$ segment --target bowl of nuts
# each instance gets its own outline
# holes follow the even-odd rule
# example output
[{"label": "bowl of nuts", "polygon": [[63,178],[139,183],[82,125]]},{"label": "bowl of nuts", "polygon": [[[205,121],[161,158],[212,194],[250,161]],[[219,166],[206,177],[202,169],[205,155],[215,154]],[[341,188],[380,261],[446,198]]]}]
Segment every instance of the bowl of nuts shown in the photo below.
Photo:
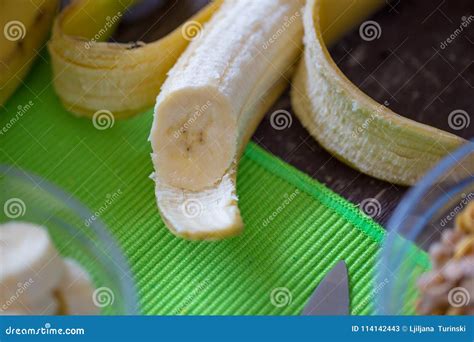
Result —
[{"label": "bowl of nuts", "polygon": [[384,282],[377,294],[377,306],[379,314],[462,315],[474,315],[474,142],[469,142],[454,153],[449,155],[409,191],[395,211],[388,224],[388,232],[385,239],[378,268],[377,283]]}]

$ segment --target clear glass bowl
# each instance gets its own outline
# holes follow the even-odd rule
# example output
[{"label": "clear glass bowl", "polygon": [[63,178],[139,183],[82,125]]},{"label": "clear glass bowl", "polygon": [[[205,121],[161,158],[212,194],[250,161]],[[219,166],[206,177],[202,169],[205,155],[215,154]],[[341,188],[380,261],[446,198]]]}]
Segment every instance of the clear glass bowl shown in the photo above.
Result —
[{"label": "clear glass bowl", "polygon": [[418,293],[416,286],[417,279],[425,270],[431,268],[427,252],[432,243],[438,241],[443,230],[453,227],[455,216],[466,206],[468,202],[474,200],[474,142],[469,142],[454,153],[450,154],[409,191],[395,211],[388,224],[388,231],[382,251],[381,260],[378,266],[378,275],[375,286],[377,301],[378,314],[396,315],[401,314],[416,314],[415,309]]},{"label": "clear glass bowl", "polygon": [[89,210],[69,195],[43,179],[35,175],[7,165],[0,165],[0,223],[14,220],[35,223],[47,228],[60,254],[64,257],[73,258],[89,271],[97,291],[96,303],[100,308],[102,314],[126,315],[137,315],[138,303],[134,283],[128,264],[116,242],[108,232],[104,224],[98,218],[92,219],[93,215]]}]

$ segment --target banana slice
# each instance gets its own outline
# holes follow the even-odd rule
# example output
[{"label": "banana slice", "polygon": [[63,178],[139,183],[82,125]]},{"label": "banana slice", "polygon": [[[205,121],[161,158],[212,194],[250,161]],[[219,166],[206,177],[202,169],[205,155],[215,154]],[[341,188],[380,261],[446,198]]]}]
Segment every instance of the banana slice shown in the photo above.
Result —
[{"label": "banana slice", "polygon": [[[308,0],[304,12],[305,44],[304,57],[293,80],[292,103],[295,112],[304,125],[320,144],[339,159],[358,170],[374,177],[401,185],[411,185],[417,182],[422,176],[445,156],[466,142],[464,139],[432,127],[418,123],[398,115],[384,106],[377,103],[358,89],[346,78],[333,61],[326,47],[326,43],[330,43],[341,34],[341,23],[354,22],[380,6],[381,1],[367,0],[336,0],[332,1],[318,0]],[[363,133],[359,133],[361,126],[365,128]],[[341,10],[348,7],[347,11]]]},{"label": "banana slice", "polygon": [[50,292],[45,294],[39,299],[34,302],[28,302],[24,301],[22,297],[19,297],[17,301],[12,301],[10,305],[4,304],[1,309],[3,315],[54,315],[58,314],[59,306],[59,302],[52,292]]},{"label": "banana slice", "polygon": [[0,35],[0,105],[4,103],[14,91],[27,73],[39,50],[46,39],[53,22],[54,15],[58,7],[59,0],[37,0],[23,1],[20,6],[18,0],[5,0],[0,2],[0,27],[3,31]]},{"label": "banana slice", "polygon": [[4,303],[14,301],[19,301],[22,303],[37,303],[41,301],[47,293],[51,293],[58,284],[62,276],[64,268],[63,262],[52,242],[46,229],[33,224],[15,221],[0,225],[0,258],[1,262],[0,273],[0,303]]},{"label": "banana slice", "polygon": [[204,239],[215,239],[237,234],[242,227],[235,188],[236,165],[245,146],[268,108],[284,89],[301,49],[302,30],[301,15],[302,1],[286,0],[239,1],[225,1],[205,27],[199,38],[193,41],[170,72],[156,103],[154,120],[150,138],[154,153],[152,157],[155,168],[156,194],[159,209],[169,228],[176,234],[187,238]]},{"label": "banana slice", "polygon": [[87,271],[83,269],[81,265],[74,260],[70,259],[65,259],[65,272],[56,293],[61,304],[61,313],[71,315],[94,315],[99,314],[99,310],[93,301],[94,287]]}]

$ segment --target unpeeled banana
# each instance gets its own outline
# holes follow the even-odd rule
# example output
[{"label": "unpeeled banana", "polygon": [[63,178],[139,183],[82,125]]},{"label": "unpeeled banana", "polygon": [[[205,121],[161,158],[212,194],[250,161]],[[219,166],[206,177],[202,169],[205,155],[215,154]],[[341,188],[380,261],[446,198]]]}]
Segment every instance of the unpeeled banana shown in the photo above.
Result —
[{"label": "unpeeled banana", "polygon": [[[371,176],[397,184],[413,185],[429,170],[445,156],[466,142],[461,138],[429,126],[418,123],[398,115],[383,105],[377,103],[350,82],[338,68],[332,59],[326,47],[333,37],[339,37],[341,23],[345,23],[357,13],[365,13],[371,8],[377,8],[384,1],[372,0],[308,0],[304,12],[305,42],[305,53],[293,80],[292,97],[292,105],[299,119],[320,144],[339,159],[358,170]],[[323,25],[330,25],[331,30],[327,31]]]},{"label": "unpeeled banana", "polygon": [[156,194],[159,208],[170,229],[178,235],[190,238],[211,239],[234,235],[243,227],[237,203],[235,178],[237,163],[245,146],[268,108],[283,90],[301,51],[303,30],[300,11],[304,1],[286,0],[236,0],[225,2],[206,25],[198,38],[191,43],[170,72],[157,98],[154,120],[150,138],[153,150],[153,161],[155,169]]},{"label": "unpeeled banana", "polygon": [[0,105],[3,105],[15,90],[24,78],[46,39],[52,24],[58,5],[59,0],[2,0],[0,4]]}]

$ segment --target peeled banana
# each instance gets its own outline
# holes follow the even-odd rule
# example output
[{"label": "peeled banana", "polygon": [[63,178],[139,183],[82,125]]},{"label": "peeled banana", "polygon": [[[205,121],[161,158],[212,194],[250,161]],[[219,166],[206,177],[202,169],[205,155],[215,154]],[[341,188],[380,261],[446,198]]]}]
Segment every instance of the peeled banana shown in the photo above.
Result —
[{"label": "peeled banana", "polygon": [[[303,124],[321,145],[338,158],[358,170],[371,176],[397,184],[413,185],[430,169],[445,156],[466,142],[461,138],[429,126],[418,123],[398,115],[383,105],[377,103],[350,82],[338,68],[331,58],[325,44],[331,44],[333,38],[339,36],[340,24],[355,19],[359,13],[365,15],[370,8],[377,9],[383,1],[365,0],[336,0],[332,1],[318,0],[308,0],[304,12],[305,44],[304,57],[293,80],[292,97],[292,104],[296,114]],[[332,29],[326,31],[326,25]]]},{"label": "peeled banana", "polygon": [[2,106],[19,85],[29,70],[30,67],[45,41],[51,27],[58,5],[59,0],[2,0],[0,4],[0,103]]},{"label": "peeled banana", "polygon": [[159,208],[170,229],[177,234],[188,238],[211,239],[237,234],[242,227],[235,190],[235,176],[237,163],[244,148],[263,116],[266,110],[282,92],[292,71],[292,67],[300,54],[303,34],[300,11],[304,2],[292,0],[235,0],[225,2],[206,25],[199,38],[192,42],[170,72],[157,99],[150,138],[153,150],[153,161],[155,169],[156,194]]}]

